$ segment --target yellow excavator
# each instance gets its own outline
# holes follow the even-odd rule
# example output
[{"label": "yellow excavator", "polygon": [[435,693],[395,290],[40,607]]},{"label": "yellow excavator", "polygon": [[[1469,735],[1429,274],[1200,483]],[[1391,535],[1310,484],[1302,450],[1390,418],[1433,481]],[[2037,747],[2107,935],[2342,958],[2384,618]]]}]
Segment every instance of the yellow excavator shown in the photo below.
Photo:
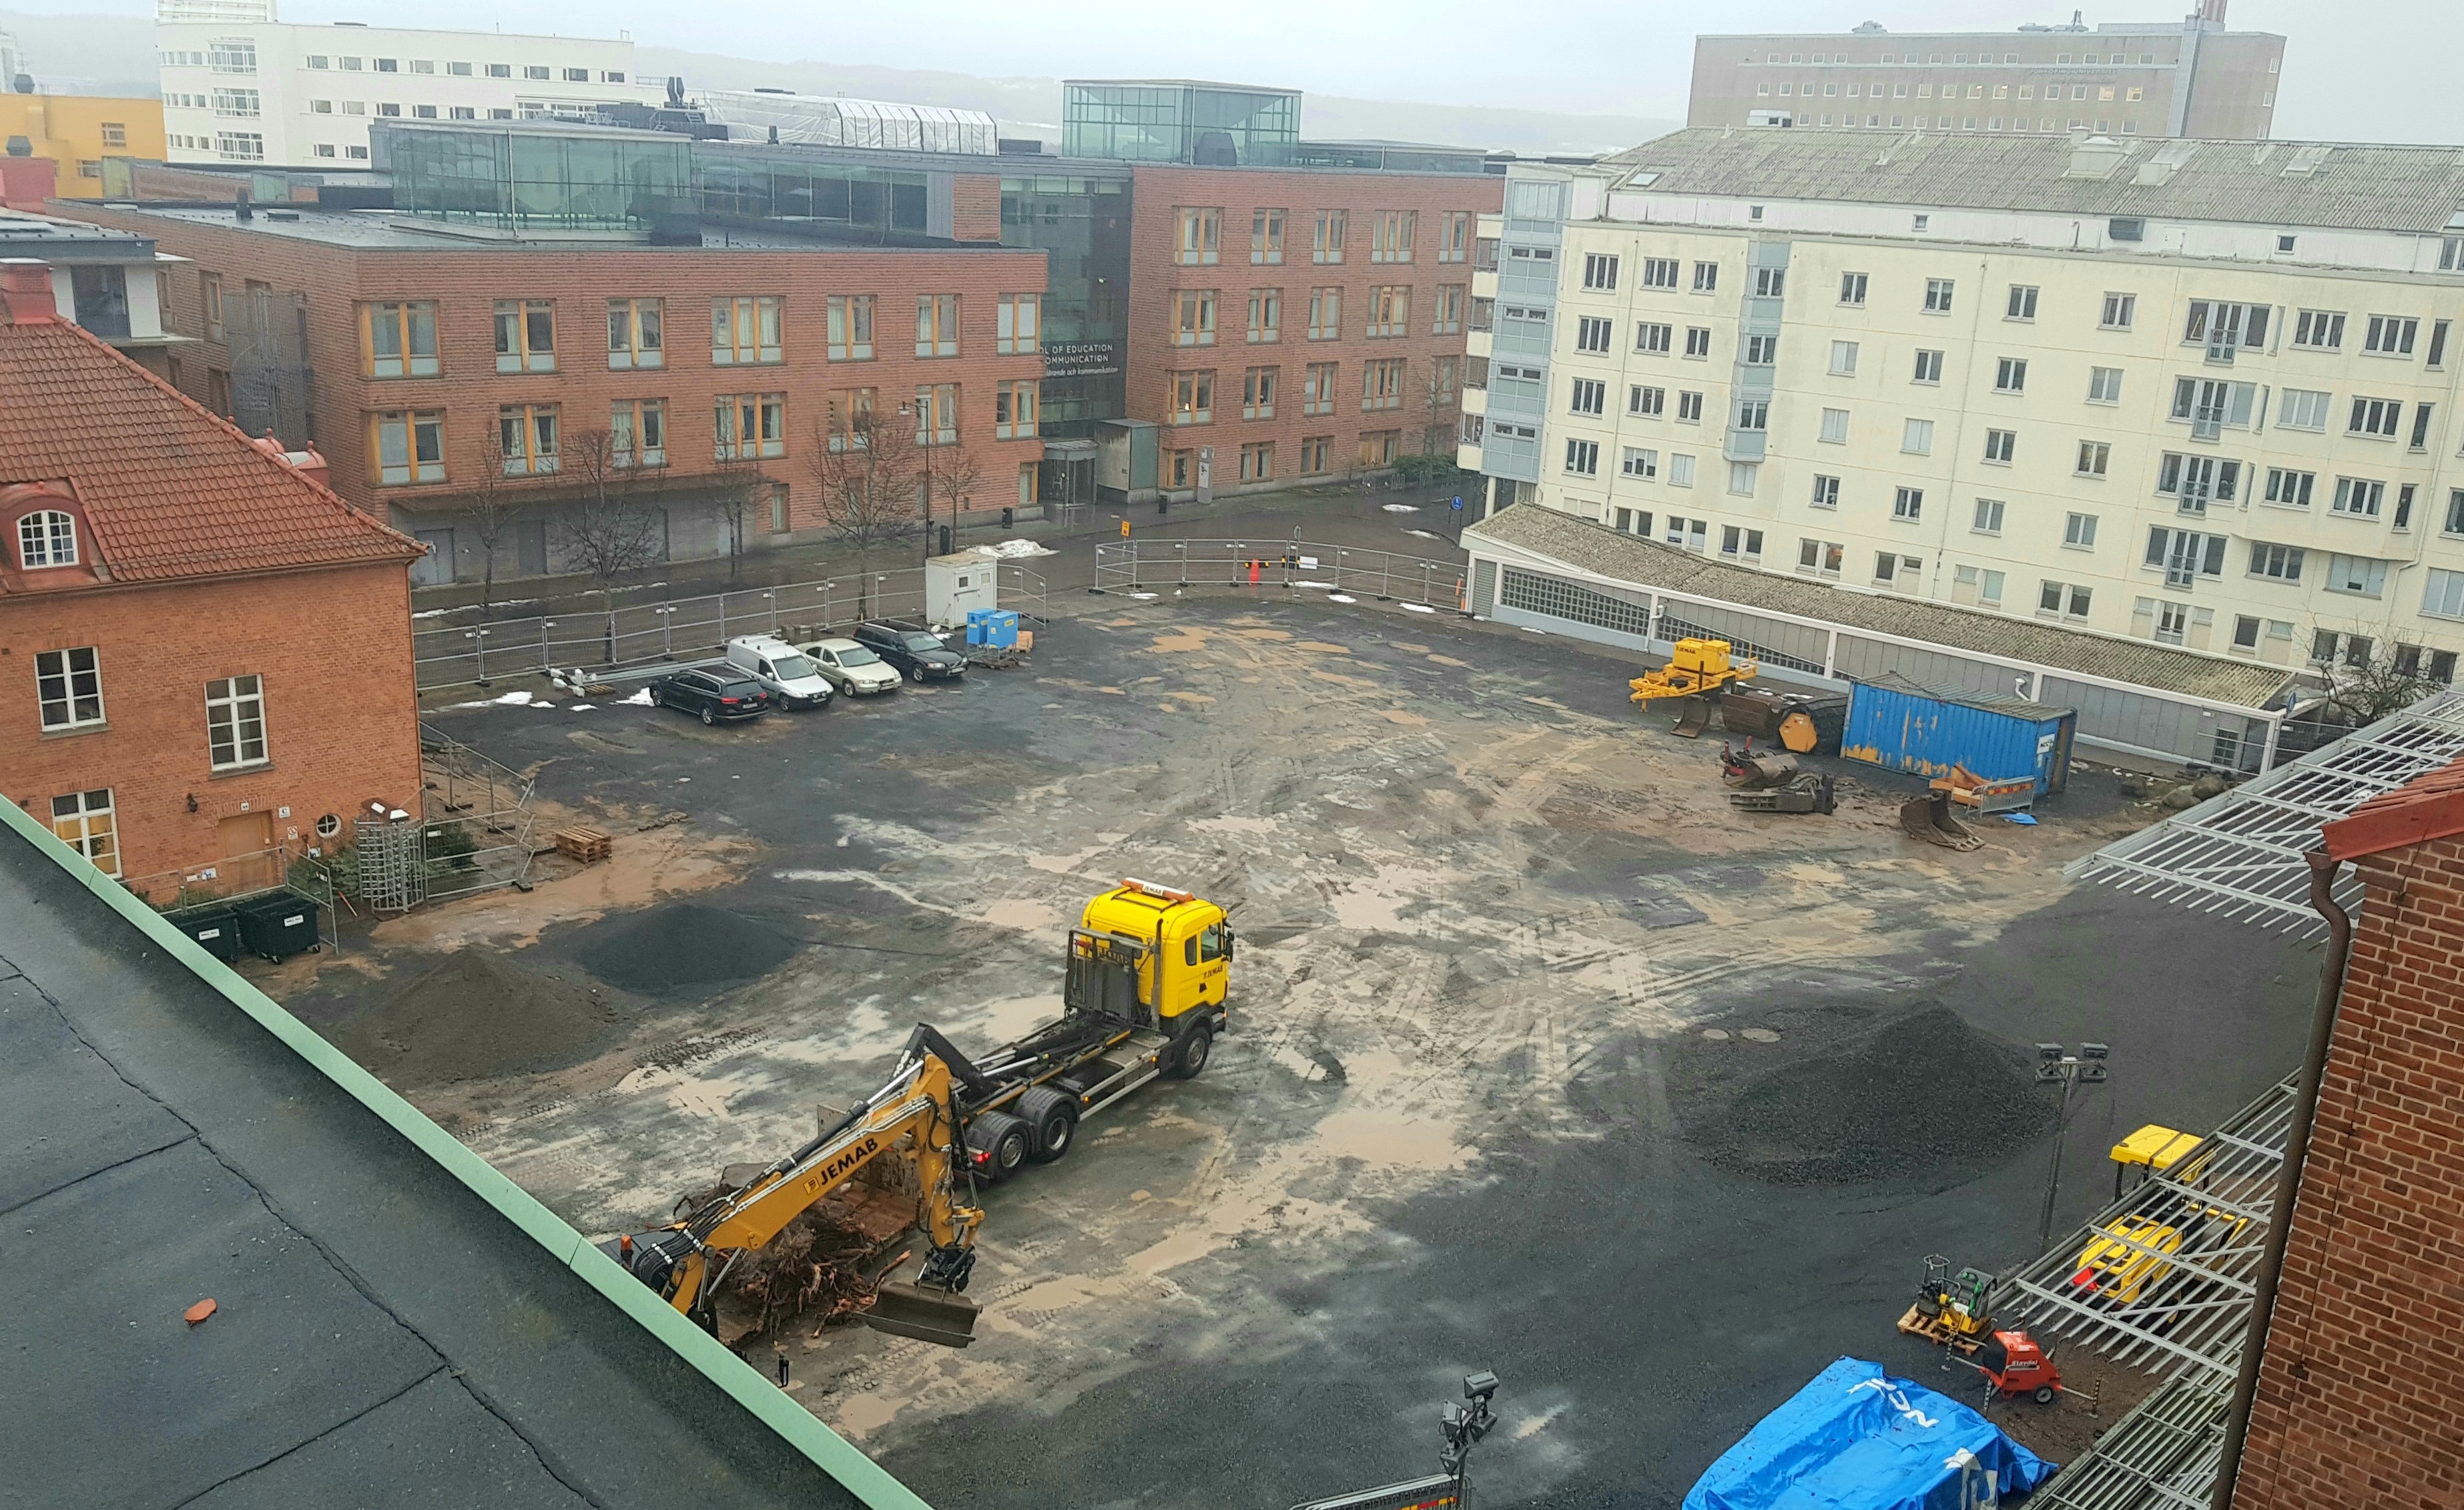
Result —
[{"label": "yellow excavator", "polygon": [[[675,1308],[716,1335],[716,1293],[729,1269],[743,1254],[768,1245],[791,1221],[884,1155],[912,1159],[917,1178],[918,1221],[932,1241],[916,1282],[880,1284],[862,1321],[878,1330],[951,1346],[971,1343],[979,1306],[962,1298],[974,1268],[974,1238],[984,1213],[974,1203],[974,1182],[950,1066],[923,1041],[932,1030],[918,1028],[887,1082],[823,1134],[737,1185],[702,1200],[666,1228],[620,1237],[600,1247]],[[968,1200],[960,1201],[956,1183],[966,1180]]]},{"label": "yellow excavator", "polygon": [[1729,683],[1754,677],[1759,663],[1749,657],[1732,657],[1730,642],[1689,637],[1675,642],[1669,662],[1629,681],[1630,700],[1642,706],[1661,699],[1679,699],[1679,719],[1672,731],[1685,738],[1698,738],[1707,725],[1716,707],[1712,694]]}]

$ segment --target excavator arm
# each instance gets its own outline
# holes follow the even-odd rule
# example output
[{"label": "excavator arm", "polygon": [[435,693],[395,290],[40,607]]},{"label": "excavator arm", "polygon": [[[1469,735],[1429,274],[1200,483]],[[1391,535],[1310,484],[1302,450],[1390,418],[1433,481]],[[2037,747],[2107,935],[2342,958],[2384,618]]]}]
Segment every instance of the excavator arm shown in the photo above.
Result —
[{"label": "excavator arm", "polygon": [[972,1270],[974,1235],[983,1212],[957,1198],[955,1184],[964,1171],[950,1067],[934,1054],[910,1052],[890,1082],[821,1136],[770,1166],[740,1188],[715,1196],[671,1228],[627,1244],[619,1257],[675,1309],[715,1329],[715,1288],[738,1255],[764,1247],[800,1215],[885,1154],[914,1159],[920,1194],[919,1222],[933,1240],[919,1286],[879,1285],[868,1324],[957,1346],[971,1341],[975,1305],[957,1299]]}]

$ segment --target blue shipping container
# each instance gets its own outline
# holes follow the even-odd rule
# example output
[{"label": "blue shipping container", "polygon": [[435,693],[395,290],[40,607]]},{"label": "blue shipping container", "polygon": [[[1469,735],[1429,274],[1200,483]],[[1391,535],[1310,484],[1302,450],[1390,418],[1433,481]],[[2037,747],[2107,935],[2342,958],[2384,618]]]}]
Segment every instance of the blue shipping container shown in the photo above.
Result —
[{"label": "blue shipping container", "polygon": [[1956,765],[1986,780],[2007,780],[2033,774],[2038,795],[2060,791],[2066,785],[2077,719],[2076,709],[2052,707],[2018,698],[1926,686],[1892,673],[1853,687],[1841,748],[1844,757],[1930,778],[1947,775]]}]

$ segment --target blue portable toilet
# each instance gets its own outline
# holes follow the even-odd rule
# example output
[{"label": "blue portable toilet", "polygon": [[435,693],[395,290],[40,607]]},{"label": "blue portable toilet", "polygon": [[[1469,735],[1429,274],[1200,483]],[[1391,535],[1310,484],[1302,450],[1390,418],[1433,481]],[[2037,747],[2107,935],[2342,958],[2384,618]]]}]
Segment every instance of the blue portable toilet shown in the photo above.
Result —
[{"label": "blue portable toilet", "polygon": [[1840,752],[1846,758],[1931,778],[1948,775],[1955,765],[1985,780],[2009,780],[2033,774],[2037,795],[2061,791],[2066,785],[2077,719],[2076,709],[2047,706],[2019,697],[1930,686],[1891,672],[1853,686]]},{"label": "blue portable toilet", "polygon": [[1017,611],[998,610],[973,610],[968,612],[966,620],[966,643],[971,646],[1003,649],[1014,648],[1018,641],[1020,616]]}]

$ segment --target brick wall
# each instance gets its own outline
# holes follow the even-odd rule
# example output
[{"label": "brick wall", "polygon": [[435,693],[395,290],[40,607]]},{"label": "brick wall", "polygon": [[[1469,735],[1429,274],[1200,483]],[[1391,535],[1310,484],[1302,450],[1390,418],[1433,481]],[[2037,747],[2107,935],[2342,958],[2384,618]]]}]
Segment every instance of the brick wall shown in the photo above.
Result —
[{"label": "brick wall", "polygon": [[[1171,452],[1214,447],[1213,485],[1221,491],[1240,486],[1243,446],[1273,446],[1271,484],[1303,477],[1303,441],[1326,436],[1329,476],[1359,472],[1361,434],[1398,431],[1400,451],[1415,453],[1433,421],[1445,431],[1439,450],[1452,453],[1457,402],[1430,413],[1428,384],[1436,361],[1453,361],[1458,396],[1464,336],[1434,331],[1439,288],[1461,285],[1467,317],[1470,262],[1439,260],[1447,212],[1494,213],[1502,207],[1502,180],[1492,177],[1139,166],[1135,172],[1127,389],[1128,415],[1158,423],[1166,484],[1171,482]],[[1221,211],[1217,263],[1186,266],[1177,260],[1179,211],[1185,208]],[[1177,344],[1177,295],[1209,290],[1217,294],[1217,331],[1212,347]],[[1216,374],[1211,423],[1175,425],[1175,374],[1210,368]],[[1410,262],[1373,262],[1373,233],[1378,211],[1414,211],[1417,220]],[[1406,335],[1372,339],[1366,334],[1373,288],[1400,285],[1412,289]],[[1364,364],[1400,359],[1404,363],[1401,401],[1396,408],[1363,411]],[[1256,211],[1285,211],[1284,255],[1281,265],[1255,265],[1250,256]],[[1326,265],[1312,261],[1314,217],[1322,210],[1342,210],[1347,217],[1343,262]],[[1280,290],[1281,336],[1272,344],[1249,341],[1248,307],[1253,289]],[[1311,294],[1317,287],[1341,289],[1340,336],[1324,342],[1308,339]],[[1278,369],[1273,417],[1243,417],[1244,374],[1252,367]],[[1304,414],[1304,374],[1311,364],[1335,364],[1333,413]]]},{"label": "brick wall", "polygon": [[[990,248],[883,250],[522,246],[354,247],[276,232],[139,211],[103,210],[89,218],[155,235],[162,250],[195,261],[174,274],[173,319],[178,333],[203,336],[201,278],[218,274],[227,302],[245,299],[250,281],[270,285],[278,300],[299,295],[314,372],[314,442],[329,456],[336,492],[398,522],[451,510],[467,494],[481,442],[504,404],[557,403],[567,436],[606,429],[614,401],[657,398],[667,402],[669,468],[644,484],[690,485],[713,470],[716,395],[782,392],[786,395],[786,455],[758,464],[766,478],[788,486],[791,531],[819,528],[812,460],[830,400],[842,389],[873,388],[886,412],[927,385],[958,385],[961,438],[984,477],[972,506],[985,512],[1016,502],[1020,466],[1041,461],[1040,439],[995,439],[995,391],[1001,383],[1040,378],[1040,357],[995,353],[997,298],[1045,289],[1045,254]],[[440,370],[435,377],[382,380],[363,376],[359,305],[394,299],[436,302]],[[380,486],[368,436],[371,415],[392,410],[444,411],[447,477],[440,484]],[[782,363],[727,367],[713,364],[709,322],[715,298],[782,298]],[[496,300],[554,300],[558,370],[506,376],[495,372],[493,316]],[[605,310],[610,298],[664,300],[665,366],[653,371],[609,370]],[[875,301],[874,359],[827,361],[826,306],[831,295],[871,295]],[[959,355],[920,359],[913,353],[917,296],[959,295]],[[183,348],[179,383],[207,401],[232,361],[226,345]],[[989,180],[994,229],[998,229],[998,180]],[[572,486],[569,476],[523,486]]]},{"label": "brick wall", "polygon": [[2234,1501],[2237,1510],[2354,1510],[2365,1506],[2464,1506],[2464,839],[2446,838],[2358,860],[2368,897],[2359,921]]},{"label": "brick wall", "polygon": [[[211,864],[224,855],[223,820],[268,813],[272,841],[317,845],[316,819],[331,812],[345,826],[373,798],[419,809],[420,774],[407,578],[401,564],[187,583],[76,589],[13,597],[0,607],[0,687],[6,687],[10,717],[0,718],[0,776],[7,797],[48,824],[54,796],[110,788],[121,853],[121,875],[130,879]],[[252,674],[263,677],[270,765],[219,775],[210,768],[204,687],[209,679]],[[35,655],[82,645],[98,648],[106,726],[44,737],[33,706]]]},{"label": "brick wall", "polygon": [[1001,179],[996,175],[956,175],[952,187],[952,236],[962,242],[998,243],[1001,237]]}]

